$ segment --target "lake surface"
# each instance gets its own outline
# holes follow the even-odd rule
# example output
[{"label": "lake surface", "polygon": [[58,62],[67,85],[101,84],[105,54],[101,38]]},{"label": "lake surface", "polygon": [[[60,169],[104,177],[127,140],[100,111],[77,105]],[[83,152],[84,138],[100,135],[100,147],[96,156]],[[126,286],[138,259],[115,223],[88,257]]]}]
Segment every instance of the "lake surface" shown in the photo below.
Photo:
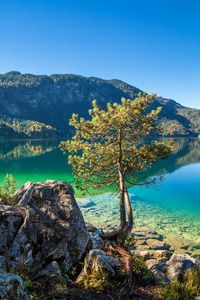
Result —
[{"label": "lake surface", "polygon": [[[141,175],[145,178],[152,175],[158,175],[165,174],[165,180],[155,187],[134,187],[129,189],[134,210],[135,226],[152,229],[161,233],[172,246],[182,252],[186,252],[196,254],[200,254],[200,140],[184,139],[175,139],[175,151],[168,160],[161,161],[155,165],[147,172]],[[48,179],[64,180],[69,182],[73,180],[71,169],[67,164],[66,158],[58,148],[59,141],[0,141],[0,180],[1,184],[6,173],[11,173],[15,176],[18,186],[27,181],[40,181]],[[118,201],[117,196],[109,192],[102,194],[88,197],[80,199],[80,205],[83,213],[86,219],[98,226],[114,226],[118,224]]]}]

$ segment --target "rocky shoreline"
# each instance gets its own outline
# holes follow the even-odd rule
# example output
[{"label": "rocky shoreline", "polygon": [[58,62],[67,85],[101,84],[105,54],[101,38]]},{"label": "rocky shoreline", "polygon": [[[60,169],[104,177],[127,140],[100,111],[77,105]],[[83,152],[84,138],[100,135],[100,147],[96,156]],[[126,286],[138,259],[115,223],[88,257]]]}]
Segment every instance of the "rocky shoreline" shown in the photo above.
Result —
[{"label": "rocky shoreline", "polygon": [[186,270],[192,268],[196,265],[200,266],[200,255],[192,256],[186,253],[179,254],[174,251],[169,244],[164,241],[162,235],[160,235],[155,231],[151,231],[139,229],[135,229],[132,235],[135,242],[133,247],[131,251],[133,255],[137,255],[143,258],[148,269],[152,271],[158,281],[162,283],[168,283],[172,280],[177,279],[181,276],[183,276]]},{"label": "rocky shoreline", "polygon": [[[155,207],[150,203],[143,201],[134,194],[130,193],[134,212],[135,223],[134,226],[134,231],[141,230],[144,234],[149,231],[153,231],[156,229],[160,237],[166,244],[170,245],[170,249],[178,253],[193,255],[200,255],[200,242],[199,221],[188,216],[177,212],[177,214],[171,213],[169,211],[163,210],[159,207]],[[103,194],[77,199],[80,208],[85,220],[86,220],[98,227],[108,230],[112,230],[112,228],[116,227],[119,221],[118,219],[119,213],[117,196],[108,192]],[[148,244],[147,246],[144,240],[140,248],[143,250],[148,249]]]},{"label": "rocky shoreline", "polygon": [[[151,299],[155,299],[152,295],[148,297],[140,293],[135,284],[133,298],[127,289],[120,297],[124,279],[123,268],[120,257],[114,254],[100,237],[101,230],[89,223],[85,222],[74,196],[74,192],[70,185],[64,182],[52,181],[47,181],[40,183],[33,183],[29,182],[22,186],[15,194],[16,202],[14,206],[0,204],[0,299],[18,299],[23,300],[34,299]],[[200,266],[200,258],[197,254],[194,258],[188,254],[179,254],[174,252],[158,232],[136,228],[125,243],[133,255],[133,264],[139,258],[145,273],[158,284],[165,285],[183,276],[187,270]],[[102,291],[102,286],[110,284],[106,291]],[[145,281],[145,277],[139,277],[140,281]],[[98,285],[99,291],[94,292]],[[162,299],[160,295],[156,299]]]},{"label": "rocky shoreline", "polygon": [[[179,254],[174,252],[171,248],[171,246],[164,241],[162,235],[160,235],[155,231],[151,231],[137,228],[133,230],[134,232],[130,234],[130,238],[127,244],[132,255],[135,256],[142,257],[148,269],[152,271],[158,281],[164,284],[178,278],[183,275],[186,270],[191,268],[195,266],[200,266],[200,255],[192,256],[186,253]],[[96,229],[97,235],[94,231],[91,236],[96,246],[96,239],[99,240],[98,229]],[[91,231],[91,224],[89,228]],[[103,241],[99,244],[101,245]],[[97,248],[101,248],[100,246]]]}]

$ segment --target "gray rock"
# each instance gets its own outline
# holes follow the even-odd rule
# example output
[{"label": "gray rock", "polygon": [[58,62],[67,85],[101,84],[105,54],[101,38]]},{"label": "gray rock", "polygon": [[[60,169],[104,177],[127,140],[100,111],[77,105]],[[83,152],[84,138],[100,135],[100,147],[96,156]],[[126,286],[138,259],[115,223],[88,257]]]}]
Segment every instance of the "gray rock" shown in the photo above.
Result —
[{"label": "gray rock", "polygon": [[87,230],[89,230],[87,231],[93,233],[98,230],[97,229],[95,226],[88,222],[85,222]]},{"label": "gray rock", "polygon": [[[160,263],[159,260],[155,259],[148,259],[150,260],[146,260],[145,263],[148,269],[151,270],[154,266],[159,264]],[[163,264],[162,265],[163,267]]]},{"label": "gray rock", "polygon": [[151,271],[154,275],[155,279],[156,277],[157,282],[161,283],[162,284],[169,284],[170,282],[170,281],[166,274],[162,269],[161,265],[157,264],[159,265],[154,265],[154,266],[151,270]]},{"label": "gray rock", "polygon": [[37,270],[56,260],[61,260],[65,262],[67,270],[71,268],[76,262],[78,262],[86,250],[90,237],[85,225],[82,215],[74,197],[74,193],[70,185],[64,182],[52,181],[47,181],[40,183],[27,183],[16,193],[17,203],[17,208],[1,207],[1,214],[3,214],[3,218],[0,218],[0,234],[4,237],[5,241],[0,241],[0,249],[7,250],[7,254],[11,260],[18,264],[33,267]]},{"label": "gray rock", "polygon": [[186,270],[191,269],[195,266],[195,259],[190,256],[191,255],[185,254],[173,254],[169,261],[167,263],[167,273],[168,277],[172,280],[182,278]]},{"label": "gray rock", "polygon": [[25,284],[24,283],[20,276],[4,272],[0,271],[0,299],[11,299],[22,300],[26,300],[30,299],[26,290]]},{"label": "gray rock", "polygon": [[112,275],[115,275],[117,269],[118,271],[120,267],[121,269],[121,262],[117,259],[111,256],[105,255],[107,254],[103,251],[99,249],[92,249],[94,250],[90,250],[90,251],[86,257],[84,263],[84,267],[82,271],[77,279],[77,282],[80,282],[86,275],[94,272],[95,273],[105,272]]},{"label": "gray rock", "polygon": [[27,182],[18,189],[14,194],[14,197],[15,195],[17,201],[21,200],[20,199],[29,188],[31,187],[32,183],[33,182],[29,181]]},{"label": "gray rock", "polygon": [[24,219],[22,211],[16,208],[6,205],[0,205],[0,255],[4,256],[8,254],[8,250],[10,247],[17,234],[20,227],[23,223]]},{"label": "gray rock", "polygon": [[195,258],[195,264],[198,266],[200,266],[200,255],[197,255]]},{"label": "gray rock", "polygon": [[33,278],[36,279],[40,277],[44,278],[44,276],[46,280],[48,280],[56,277],[59,278],[61,277],[61,271],[59,265],[56,261],[53,261],[52,263],[48,265],[43,269],[37,273],[37,275]]},{"label": "gray rock", "polygon": [[6,263],[7,265],[6,260],[5,256],[0,256],[0,270],[6,270]]},{"label": "gray rock", "polygon": [[98,234],[94,234],[91,236],[92,248],[95,249],[102,249],[103,247],[103,242],[102,238],[100,238]]},{"label": "gray rock", "polygon": [[157,281],[163,284],[168,284],[170,281],[167,276],[165,272],[166,272],[166,264],[163,262],[157,259],[151,259],[146,261],[145,262],[145,263],[147,267],[154,275]]}]

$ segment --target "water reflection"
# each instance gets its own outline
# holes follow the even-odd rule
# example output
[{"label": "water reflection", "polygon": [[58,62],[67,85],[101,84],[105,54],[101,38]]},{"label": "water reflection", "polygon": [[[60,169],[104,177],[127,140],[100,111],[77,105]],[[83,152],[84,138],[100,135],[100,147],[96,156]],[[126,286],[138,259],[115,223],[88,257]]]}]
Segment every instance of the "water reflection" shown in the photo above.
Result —
[{"label": "water reflection", "polygon": [[139,175],[143,178],[141,179],[146,179],[150,176],[161,175],[165,174],[172,173],[182,167],[187,165],[199,163],[200,161],[200,140],[198,139],[174,139],[174,152],[170,155],[168,159],[164,160],[160,160],[159,162],[155,164],[147,171],[143,174]]},{"label": "water reflection", "polygon": [[[36,172],[39,177],[38,180],[50,178],[63,179],[65,173],[66,175],[72,177],[71,170],[67,165],[66,158],[58,148],[59,142],[58,140],[29,140],[25,141],[0,141],[0,174],[2,175],[8,173],[14,173],[17,179],[20,175],[20,172],[24,174],[28,172],[28,180],[32,180],[32,174],[34,174],[34,180],[37,180]],[[155,164],[145,172],[140,174],[137,176],[139,180],[144,180],[151,176],[166,174],[171,173],[183,166],[200,162],[200,140],[196,139],[174,139],[174,146],[175,150],[167,160],[162,160]],[[38,175],[42,174],[42,178]]]},{"label": "water reflection", "polygon": [[41,140],[37,140],[17,141],[9,141],[1,140],[0,143],[0,160],[6,160],[19,159],[29,157],[38,156],[52,151],[53,149],[57,148],[59,142],[55,140],[44,140],[46,141]]}]

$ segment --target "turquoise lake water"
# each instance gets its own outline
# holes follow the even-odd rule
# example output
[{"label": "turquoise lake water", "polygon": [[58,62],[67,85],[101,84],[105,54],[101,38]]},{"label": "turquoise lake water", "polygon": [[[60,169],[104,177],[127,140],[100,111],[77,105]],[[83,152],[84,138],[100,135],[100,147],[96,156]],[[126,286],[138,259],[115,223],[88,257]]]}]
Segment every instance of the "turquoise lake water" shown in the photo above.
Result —
[{"label": "turquoise lake water", "polygon": [[[147,172],[141,175],[145,178],[152,175],[159,175],[164,174],[165,178],[161,183],[154,187],[134,187],[129,189],[134,212],[135,223],[135,227],[141,227],[155,230],[162,234],[173,247],[181,251],[191,253],[200,254],[200,140],[184,139],[175,139],[175,151],[168,160],[161,161],[154,166]],[[70,182],[73,178],[70,167],[68,167],[66,158],[58,148],[58,141],[0,141],[0,182],[3,182],[3,178],[6,173],[11,173],[15,176],[18,186],[27,181],[40,181],[48,179],[64,180]],[[79,203],[85,218],[96,225],[101,227],[114,226],[118,224],[118,201],[117,196],[110,192],[102,194],[88,197],[80,199]]]}]

